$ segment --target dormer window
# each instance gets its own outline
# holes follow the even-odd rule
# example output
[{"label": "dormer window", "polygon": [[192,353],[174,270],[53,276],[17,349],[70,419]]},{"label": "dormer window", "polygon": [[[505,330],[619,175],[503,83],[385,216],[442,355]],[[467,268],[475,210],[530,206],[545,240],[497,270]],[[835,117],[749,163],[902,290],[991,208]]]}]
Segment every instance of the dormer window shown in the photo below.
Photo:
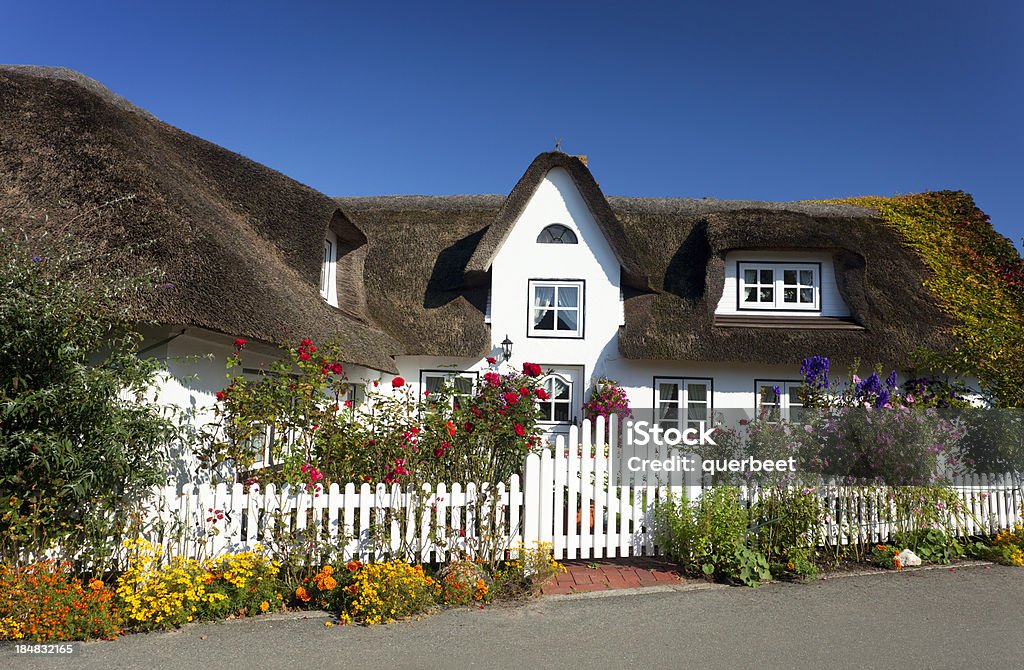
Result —
[{"label": "dormer window", "polygon": [[576,234],[569,228],[561,224],[553,224],[545,227],[538,236],[536,242],[542,244],[577,244],[578,240]]},{"label": "dormer window", "polygon": [[334,232],[328,231],[324,241],[320,280],[320,294],[323,299],[333,306],[338,306],[336,275],[338,244],[337,237]]},{"label": "dormer window", "polygon": [[820,311],[821,267],[820,263],[786,263],[740,262],[738,266],[738,310],[779,310]]}]

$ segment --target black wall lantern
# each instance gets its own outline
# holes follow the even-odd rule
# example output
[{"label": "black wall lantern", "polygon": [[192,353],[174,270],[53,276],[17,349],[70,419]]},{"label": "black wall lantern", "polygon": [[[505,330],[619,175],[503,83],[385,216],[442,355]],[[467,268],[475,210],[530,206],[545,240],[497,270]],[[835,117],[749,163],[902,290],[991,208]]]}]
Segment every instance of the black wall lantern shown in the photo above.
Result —
[{"label": "black wall lantern", "polygon": [[502,350],[504,359],[506,361],[510,360],[512,353],[512,347],[513,343],[506,334],[505,339],[501,343]]}]

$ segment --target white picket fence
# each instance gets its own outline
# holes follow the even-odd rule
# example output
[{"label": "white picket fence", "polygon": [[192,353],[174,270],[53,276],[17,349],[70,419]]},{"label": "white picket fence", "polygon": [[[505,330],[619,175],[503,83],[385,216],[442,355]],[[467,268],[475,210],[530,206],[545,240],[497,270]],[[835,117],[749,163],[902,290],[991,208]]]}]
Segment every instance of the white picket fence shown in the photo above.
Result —
[{"label": "white picket fence", "polygon": [[[554,448],[527,457],[522,480],[517,476],[493,487],[479,483],[427,484],[413,491],[397,485],[333,484],[320,494],[286,487],[245,490],[242,485],[168,487],[158,492],[148,510],[148,539],[163,546],[169,555],[208,557],[261,544],[273,548],[289,538],[298,538],[307,545],[330,549],[342,560],[399,557],[425,562],[443,562],[457,555],[480,553],[483,544],[505,548],[551,542],[556,560],[656,555],[658,550],[651,532],[650,511],[657,501],[685,492],[693,500],[705,489],[699,476],[673,472],[637,484],[617,481],[621,463],[615,435],[601,419],[570,430],[567,441],[559,436]],[[815,490],[826,510],[821,534],[832,544],[887,541],[894,530],[884,517],[885,492],[875,489],[858,490],[826,483]],[[964,533],[994,532],[1021,522],[1021,493],[1009,476],[992,477],[984,475],[957,480],[954,489],[964,504],[957,517]],[[758,492],[745,490],[744,495],[753,501]]]}]

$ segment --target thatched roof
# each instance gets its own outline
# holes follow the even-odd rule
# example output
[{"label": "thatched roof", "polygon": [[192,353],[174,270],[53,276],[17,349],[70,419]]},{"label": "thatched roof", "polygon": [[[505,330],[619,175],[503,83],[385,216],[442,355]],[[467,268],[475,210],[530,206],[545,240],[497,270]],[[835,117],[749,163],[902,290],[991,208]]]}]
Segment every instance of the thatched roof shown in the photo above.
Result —
[{"label": "thatched roof", "polygon": [[[650,290],[626,289],[626,324],[620,331],[619,349],[629,359],[798,363],[804,357],[822,353],[842,362],[857,358],[900,365],[909,364],[909,353],[921,345],[942,349],[953,343],[944,332],[950,322],[923,284],[926,268],[895,232],[868,210],[849,206],[799,203],[608,197],[606,201],[633,257],[648,273]],[[477,356],[488,348],[491,338],[483,319],[487,289],[464,280],[473,260],[485,256],[480,247],[497,236],[491,229],[508,208],[507,198],[492,196],[395,196],[335,199],[368,236],[367,290],[371,315],[414,354]],[[839,287],[853,315],[850,321],[787,319],[738,322],[713,317],[723,287],[725,254],[732,249],[825,250],[833,255]]]},{"label": "thatched roof", "polygon": [[[954,344],[946,331],[951,322],[925,287],[926,268],[895,231],[868,210],[840,205],[709,200],[608,198],[651,274],[654,294],[628,296],[625,304],[626,324],[620,334],[619,348],[627,358],[648,359],[799,363],[803,358],[819,354],[841,361],[862,360],[904,366],[910,363],[909,353],[922,346],[942,350]],[[766,317],[739,325],[736,320],[714,319],[714,312],[723,290],[726,252],[738,249],[821,250],[832,254],[838,287],[851,311],[851,324],[838,322],[822,328],[798,319],[773,319]]]},{"label": "thatched roof", "polygon": [[484,283],[470,286],[465,279],[466,265],[494,220],[505,197],[484,195],[480,196],[396,196],[353,198],[336,198],[336,202],[366,233],[369,241],[365,271],[368,307],[375,321],[403,343],[407,354],[480,357],[490,349],[492,340],[489,326],[484,323],[488,286]]},{"label": "thatched roof", "polygon": [[[70,227],[74,234],[112,246],[136,248],[129,261],[140,269],[159,268],[173,288],[159,293],[148,310],[153,318],[164,323],[187,325],[276,344],[307,337],[319,340],[338,337],[350,362],[392,372],[400,345],[373,324],[358,301],[346,303],[347,312],[328,306],[318,295],[323,239],[329,226],[339,234],[344,248],[357,251],[365,237],[329,198],[262,165],[161,122],[83,75],[59,68],[1,66],[0,71],[0,225],[31,231],[54,226]],[[339,284],[362,286],[360,262],[339,266]],[[103,205],[134,195],[130,203],[114,208]]]},{"label": "thatched roof", "polygon": [[[952,344],[945,328],[950,322],[923,284],[926,268],[896,233],[870,211],[849,206],[735,201],[604,197],[583,161],[560,153],[540,154],[508,196],[379,197],[331,199],[268,168],[163,123],[82,75],[62,69],[0,67],[0,225],[73,227],[75,233],[113,245],[138,247],[131,257],[139,269],[159,267],[174,286],[151,304],[152,317],[166,323],[193,326],[270,342],[339,337],[351,362],[394,371],[394,355],[478,356],[488,351],[493,340],[484,319],[490,263],[531,195],[550,168],[561,167],[570,172],[622,266],[626,319],[618,344],[624,356],[636,359],[796,363],[810,354],[902,364],[919,345],[943,350]],[[850,322],[714,318],[728,250],[751,249],[818,249],[833,254],[839,287],[853,314]],[[337,233],[347,256],[339,264],[339,292],[344,310],[328,307],[318,296],[322,241],[328,226]],[[130,206],[103,209],[103,204],[134,194]]]}]

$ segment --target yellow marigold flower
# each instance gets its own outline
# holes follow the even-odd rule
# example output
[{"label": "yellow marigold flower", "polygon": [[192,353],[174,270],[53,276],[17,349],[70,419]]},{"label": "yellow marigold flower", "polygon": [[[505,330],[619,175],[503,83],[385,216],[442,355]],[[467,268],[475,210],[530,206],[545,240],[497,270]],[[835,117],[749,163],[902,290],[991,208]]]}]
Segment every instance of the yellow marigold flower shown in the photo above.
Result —
[{"label": "yellow marigold flower", "polygon": [[260,603],[259,607],[261,612],[266,612],[269,610],[270,606],[268,601],[264,601]]}]

